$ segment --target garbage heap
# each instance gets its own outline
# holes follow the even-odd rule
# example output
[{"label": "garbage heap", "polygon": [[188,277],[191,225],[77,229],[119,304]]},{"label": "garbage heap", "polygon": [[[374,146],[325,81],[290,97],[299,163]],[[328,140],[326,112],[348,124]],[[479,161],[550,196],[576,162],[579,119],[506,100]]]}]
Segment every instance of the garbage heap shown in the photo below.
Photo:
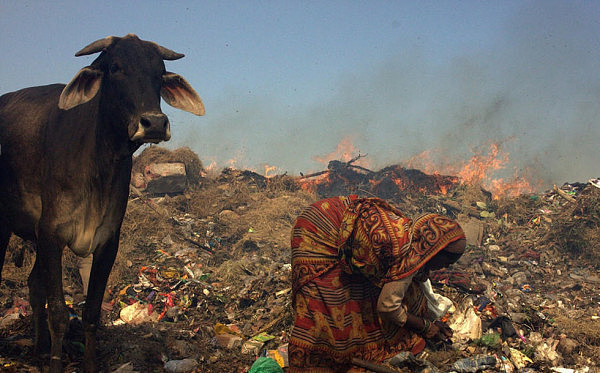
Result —
[{"label": "garbage heap", "polygon": [[[449,176],[447,187],[434,189],[421,186],[413,179],[406,181],[411,189],[391,189],[402,168],[392,167],[383,172],[361,172],[370,188],[368,194],[356,189],[355,174],[345,174],[343,182],[338,171],[328,172],[337,182],[321,188],[306,188],[308,177],[283,175],[267,178],[248,170],[227,169],[210,176],[194,158],[177,159],[167,151],[153,149],[161,158],[140,154],[134,171],[143,174],[154,163],[183,163],[186,176],[185,189],[175,192],[145,190],[133,187],[122,231],[120,248],[104,299],[99,347],[106,370],[116,372],[245,372],[269,358],[286,368],[288,335],[292,327],[289,234],[294,220],[304,207],[330,193],[376,195],[378,189],[410,216],[433,211],[458,219],[469,236],[467,252],[453,267],[432,274],[433,291],[450,299],[453,305],[442,317],[455,329],[452,343],[430,344],[420,356],[400,355],[380,367],[402,372],[421,371],[524,371],[595,372],[600,365],[600,258],[600,189],[593,183],[566,184],[543,193],[498,200],[479,186],[462,184]],[[23,267],[16,267],[10,257],[25,244],[13,237],[0,288],[0,365],[15,372],[37,369],[31,351],[31,311],[27,301],[26,279],[35,254],[25,255]],[[72,253],[65,252],[65,294],[73,315],[65,350],[68,371],[78,371],[81,360],[80,305],[71,301],[81,286]],[[377,174],[380,183],[368,182]],[[434,180],[423,174],[424,184]],[[153,178],[172,177],[169,172]]]}]

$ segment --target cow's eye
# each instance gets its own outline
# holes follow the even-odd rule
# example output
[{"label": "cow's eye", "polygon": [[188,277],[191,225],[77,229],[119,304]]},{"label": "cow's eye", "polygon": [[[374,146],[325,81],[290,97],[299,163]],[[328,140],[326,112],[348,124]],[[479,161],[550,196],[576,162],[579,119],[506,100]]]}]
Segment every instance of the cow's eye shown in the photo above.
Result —
[{"label": "cow's eye", "polygon": [[119,65],[116,63],[112,63],[110,67],[110,72],[114,74],[115,73],[120,71],[121,70]]}]

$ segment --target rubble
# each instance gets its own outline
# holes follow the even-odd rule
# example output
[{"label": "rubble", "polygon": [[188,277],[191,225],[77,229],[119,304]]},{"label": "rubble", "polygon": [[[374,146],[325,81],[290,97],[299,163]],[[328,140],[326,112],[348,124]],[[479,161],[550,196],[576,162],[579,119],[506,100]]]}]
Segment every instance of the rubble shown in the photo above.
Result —
[{"label": "rubble", "polygon": [[182,193],[187,188],[187,175],[185,169],[185,165],[182,163],[175,162],[173,163],[152,163],[146,166],[144,170],[145,190],[147,193],[156,195],[163,194],[175,194]]},{"label": "rubble", "polygon": [[[252,171],[225,169],[218,175],[208,177],[193,156],[176,159],[167,150],[152,146],[135,159],[135,171],[142,173],[147,165],[163,163],[183,163],[187,179],[185,188],[177,194],[159,195],[140,191],[132,192],[121,234],[121,245],[104,299],[103,326],[98,332],[100,355],[107,371],[135,372],[152,371],[247,372],[259,357],[268,357],[287,368],[287,341],[292,326],[289,235],[294,219],[306,205],[328,195],[358,192],[388,198],[410,217],[424,212],[439,212],[460,220],[469,232],[467,253],[451,268],[432,275],[432,291],[454,303],[443,317],[454,329],[453,344],[428,345],[424,354],[394,360],[400,370],[469,371],[483,367],[489,371],[526,371],[597,372],[600,366],[600,239],[600,188],[592,184],[567,184],[543,193],[496,199],[477,185],[461,185],[456,178],[422,174],[394,166],[375,172],[340,161],[320,175],[294,177],[282,174],[268,179]],[[25,249],[22,269],[7,258],[0,287],[0,364],[3,370],[23,372],[37,369],[32,354],[31,315],[25,282],[35,256]],[[76,328],[81,307],[70,302],[73,312],[71,346],[66,352],[71,362],[65,370],[77,371],[82,358],[78,350],[83,338]],[[69,302],[81,285],[71,252],[64,253],[66,297]],[[12,237],[8,258],[18,254],[23,243]],[[325,176],[321,184],[313,180]],[[386,369],[398,370],[388,363]]]}]

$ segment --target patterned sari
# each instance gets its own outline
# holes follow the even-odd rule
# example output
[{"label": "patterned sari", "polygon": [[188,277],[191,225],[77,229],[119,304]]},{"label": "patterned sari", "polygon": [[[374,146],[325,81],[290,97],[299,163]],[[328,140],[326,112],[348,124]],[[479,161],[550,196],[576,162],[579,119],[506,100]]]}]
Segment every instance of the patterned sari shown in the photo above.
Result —
[{"label": "patterned sari", "polygon": [[[292,232],[292,302],[295,320],[289,344],[290,372],[346,372],[351,366],[349,360],[353,357],[380,362],[402,351],[421,352],[425,343],[421,337],[406,328],[382,322],[377,313],[376,307],[381,288],[386,283],[399,280],[413,274],[449,243],[465,237],[457,222],[436,214],[426,215],[414,221],[406,217],[398,210],[380,199],[345,196],[321,200],[309,206],[297,219]],[[427,307],[426,300],[416,283],[412,283],[405,295],[403,302],[409,313],[419,316],[425,314]]]}]

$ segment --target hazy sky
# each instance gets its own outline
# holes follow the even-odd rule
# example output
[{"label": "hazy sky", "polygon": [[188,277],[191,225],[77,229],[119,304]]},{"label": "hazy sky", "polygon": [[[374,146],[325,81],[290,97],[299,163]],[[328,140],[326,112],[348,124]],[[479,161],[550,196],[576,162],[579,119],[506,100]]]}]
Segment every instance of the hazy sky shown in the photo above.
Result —
[{"label": "hazy sky", "polygon": [[182,74],[203,98],[207,116],[199,117],[162,105],[172,122],[172,139],[164,147],[190,146],[207,165],[216,160],[218,167],[227,166],[230,159],[236,159],[236,166],[262,172],[264,165],[278,166],[278,171],[292,173],[318,171],[327,167],[315,160],[335,151],[341,141],[351,142],[356,153],[366,154],[371,169],[404,162],[426,150],[439,166],[464,162],[478,152],[486,153],[491,143],[499,143],[509,159],[504,172],[544,180],[546,184],[580,181],[599,176],[600,125],[600,1],[587,1],[157,1],[125,1],[113,2],[0,0],[0,94],[24,87],[69,81],[80,68],[89,64],[96,56],[74,57],[74,53],[93,41],[109,35],[122,36],[130,32],[186,55],[182,60],[166,62],[168,70]]}]

